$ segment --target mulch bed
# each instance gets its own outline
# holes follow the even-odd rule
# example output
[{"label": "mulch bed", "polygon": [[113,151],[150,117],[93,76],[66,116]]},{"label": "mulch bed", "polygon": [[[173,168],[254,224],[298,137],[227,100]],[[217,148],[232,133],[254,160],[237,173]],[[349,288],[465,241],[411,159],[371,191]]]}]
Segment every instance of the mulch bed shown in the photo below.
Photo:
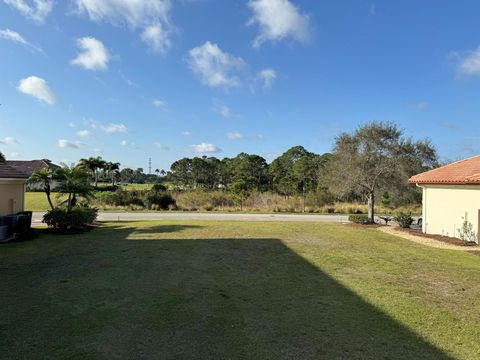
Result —
[{"label": "mulch bed", "polygon": [[398,227],[394,229],[397,230],[402,231],[415,236],[419,236],[432,239],[453,245],[460,246],[472,247],[474,249],[478,248],[478,245],[468,245],[463,241],[457,238],[450,237],[439,235],[427,234],[420,232],[422,231],[411,229],[406,229]]}]

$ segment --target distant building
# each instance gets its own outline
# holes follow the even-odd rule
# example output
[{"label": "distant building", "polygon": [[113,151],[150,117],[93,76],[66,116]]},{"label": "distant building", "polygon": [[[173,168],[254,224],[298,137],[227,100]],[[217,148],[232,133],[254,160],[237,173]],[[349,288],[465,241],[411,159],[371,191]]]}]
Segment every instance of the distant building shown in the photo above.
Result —
[{"label": "distant building", "polygon": [[24,211],[26,182],[29,176],[15,168],[4,163],[0,163],[0,216],[4,215],[13,214],[19,212]]},{"label": "distant building", "polygon": [[422,229],[424,233],[441,235],[453,237],[459,237],[459,230],[461,230],[465,221],[471,226],[477,242],[479,242],[480,226],[480,156],[476,156],[471,158],[453,163],[412,177],[408,182],[415,184],[423,189],[423,216]]}]

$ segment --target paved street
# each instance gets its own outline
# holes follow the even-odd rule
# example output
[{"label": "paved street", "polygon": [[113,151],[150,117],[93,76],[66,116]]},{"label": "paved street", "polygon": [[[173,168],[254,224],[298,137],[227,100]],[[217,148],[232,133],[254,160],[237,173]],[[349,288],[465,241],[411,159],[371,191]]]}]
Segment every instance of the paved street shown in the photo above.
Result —
[{"label": "paved street", "polygon": [[[207,213],[185,212],[100,212],[98,218],[101,221],[130,221],[153,220],[202,220],[237,221],[300,221],[323,222],[348,222],[348,216],[342,215],[286,214],[252,214],[230,213]],[[43,212],[33,212],[33,225],[41,225],[41,221],[44,214]]]}]

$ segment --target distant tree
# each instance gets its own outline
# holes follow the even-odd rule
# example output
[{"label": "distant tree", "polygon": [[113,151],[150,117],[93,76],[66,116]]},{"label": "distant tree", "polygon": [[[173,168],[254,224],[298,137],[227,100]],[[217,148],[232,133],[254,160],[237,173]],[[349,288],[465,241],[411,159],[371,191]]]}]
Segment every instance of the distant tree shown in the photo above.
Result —
[{"label": "distant tree", "polygon": [[375,196],[381,191],[387,191],[392,188],[403,186],[407,183],[408,177],[415,173],[428,169],[435,165],[437,158],[436,151],[428,140],[413,142],[410,138],[405,138],[402,131],[394,123],[372,122],[358,129],[352,134],[344,133],[337,137],[332,160],[329,167],[329,176],[330,189],[339,195],[354,192],[365,194],[368,204],[368,216],[370,222],[374,222],[374,214]]},{"label": "distant tree", "polygon": [[178,187],[186,189],[192,185],[192,160],[188,158],[183,158],[174,162],[171,166],[171,175],[173,183]]},{"label": "distant tree", "polygon": [[244,201],[249,195],[249,189],[250,191],[248,184],[245,180],[241,179],[237,179],[231,184],[231,188],[230,190],[234,198],[240,205],[240,210],[243,210],[243,205]]},{"label": "distant tree", "polygon": [[93,179],[95,183],[95,187],[98,187],[99,170],[105,169],[106,163],[101,157],[91,157],[87,159],[80,159],[79,164],[79,166],[83,168],[91,174]]},{"label": "distant tree", "polygon": [[231,181],[241,180],[245,181],[249,190],[263,190],[267,189],[269,182],[268,164],[264,158],[258,155],[252,154],[241,153],[231,160],[229,168]]},{"label": "distant tree", "polygon": [[57,176],[56,175],[56,170],[49,168],[51,169],[42,169],[38,171],[34,172],[28,180],[29,185],[30,184],[38,185],[42,186],[43,190],[46,195],[49,205],[51,209],[55,209],[51,199],[51,185]]},{"label": "distant tree", "polygon": [[316,187],[320,162],[319,155],[310,152],[301,146],[296,146],[291,148],[273,161],[269,168],[272,179],[273,189],[278,193],[289,196],[298,193],[302,193],[304,188],[308,187],[308,189]]},{"label": "distant tree", "polygon": [[110,179],[112,186],[116,185],[115,184],[115,176],[117,173],[120,167],[120,163],[118,162],[106,162],[104,166],[104,168],[107,172],[107,174]]},{"label": "distant tree", "polygon": [[5,157],[1,151],[0,153],[0,163],[5,163],[6,161]]}]

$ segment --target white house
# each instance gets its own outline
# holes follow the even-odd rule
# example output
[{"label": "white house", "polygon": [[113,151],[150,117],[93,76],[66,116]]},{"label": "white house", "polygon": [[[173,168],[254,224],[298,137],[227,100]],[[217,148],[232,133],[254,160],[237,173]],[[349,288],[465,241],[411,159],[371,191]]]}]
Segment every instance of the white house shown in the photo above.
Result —
[{"label": "white house", "polygon": [[480,225],[480,156],[469,158],[411,177],[409,182],[423,188],[423,216],[422,229],[424,233],[441,235],[453,237],[459,237],[465,222],[472,227],[471,236],[479,243]]}]

